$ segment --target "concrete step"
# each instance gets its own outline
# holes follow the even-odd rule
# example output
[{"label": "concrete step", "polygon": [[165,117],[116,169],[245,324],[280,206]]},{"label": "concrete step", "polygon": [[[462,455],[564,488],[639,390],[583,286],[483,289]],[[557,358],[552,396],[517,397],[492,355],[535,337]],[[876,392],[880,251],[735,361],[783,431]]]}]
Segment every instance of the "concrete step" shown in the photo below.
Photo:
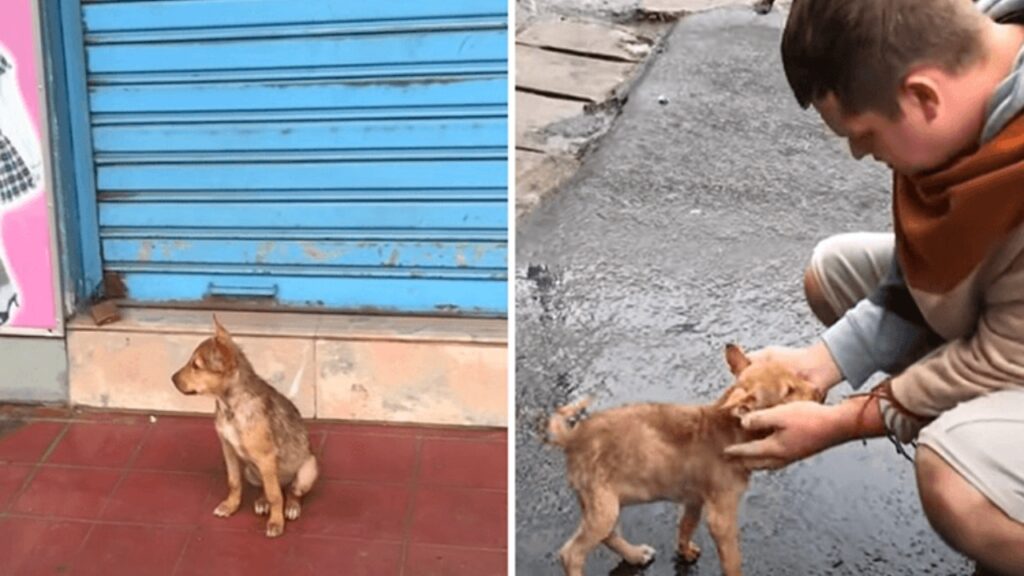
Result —
[{"label": "concrete step", "polygon": [[[344,315],[274,312],[244,312],[215,311],[250,360],[258,373],[293,401],[305,417],[377,422],[507,427],[507,324],[505,320]],[[181,395],[174,387],[169,376],[186,362],[197,345],[213,333],[212,311],[153,308],[122,308],[120,321],[97,327],[87,314],[74,318],[67,325],[70,403],[94,407],[172,412],[212,413],[215,404],[211,398]]]}]

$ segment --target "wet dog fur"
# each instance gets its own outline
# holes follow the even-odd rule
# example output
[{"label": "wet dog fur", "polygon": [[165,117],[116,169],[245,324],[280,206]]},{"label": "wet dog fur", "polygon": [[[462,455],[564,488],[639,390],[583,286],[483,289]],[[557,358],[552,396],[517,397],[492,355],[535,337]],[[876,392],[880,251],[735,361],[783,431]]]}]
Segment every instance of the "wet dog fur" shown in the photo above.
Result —
[{"label": "wet dog fur", "polygon": [[797,400],[820,400],[813,386],[782,367],[769,362],[752,364],[737,345],[726,346],[726,360],[736,380],[715,403],[701,406],[666,404],[634,404],[599,412],[572,426],[570,421],[585,408],[587,400],[560,408],[548,419],[548,441],[564,449],[569,483],[577,494],[581,509],[581,522],[575,534],[562,546],[560,557],[567,576],[582,576],[587,554],[602,542],[629,563],[642,566],[652,561],[656,551],[648,545],[634,545],[623,538],[617,527],[620,510],[623,506],[659,501],[672,501],[681,504],[684,511],[678,526],[678,553],[683,562],[696,562],[701,550],[690,540],[704,514],[717,548],[724,575],[741,576],[741,558],[738,534],[738,507],[751,473],[742,463],[725,457],[723,451],[727,446],[755,438],[740,426],[740,417],[747,412]]},{"label": "wet dog fur", "polygon": [[240,508],[242,492],[241,479],[243,474],[250,485],[262,487],[263,493],[255,504],[255,513],[269,516],[265,532],[269,538],[283,534],[285,519],[296,520],[301,512],[301,499],[312,487],[318,475],[317,460],[311,453],[308,437],[299,412],[292,402],[256,374],[247,358],[215,316],[215,335],[199,344],[186,364],[171,377],[177,389],[185,395],[200,394],[213,396],[216,400],[215,425],[222,447],[227,470],[229,493],[213,512],[218,517],[229,517]]}]

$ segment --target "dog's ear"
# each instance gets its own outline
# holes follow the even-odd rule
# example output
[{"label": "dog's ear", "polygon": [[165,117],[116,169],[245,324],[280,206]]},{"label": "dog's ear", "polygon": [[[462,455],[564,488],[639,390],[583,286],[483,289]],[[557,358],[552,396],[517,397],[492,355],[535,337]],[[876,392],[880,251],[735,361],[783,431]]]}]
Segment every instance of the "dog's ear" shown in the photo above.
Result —
[{"label": "dog's ear", "polygon": [[209,346],[204,350],[203,361],[209,371],[224,375],[233,373],[237,368],[237,361],[234,348],[227,342],[220,340],[219,336],[211,341]]},{"label": "dog's ear", "polygon": [[232,340],[231,335],[228,331],[220,322],[216,314],[213,314],[213,319],[215,327],[215,335],[217,339],[222,342],[231,342]]},{"label": "dog's ear", "polygon": [[750,361],[739,346],[729,343],[731,344],[727,344],[725,354],[727,362],[733,375],[737,376],[752,363]]},{"label": "dog's ear", "polygon": [[739,386],[731,386],[723,395],[717,405],[720,410],[728,412],[735,417],[741,417],[745,414],[753,410],[757,399],[749,392],[745,389]]}]

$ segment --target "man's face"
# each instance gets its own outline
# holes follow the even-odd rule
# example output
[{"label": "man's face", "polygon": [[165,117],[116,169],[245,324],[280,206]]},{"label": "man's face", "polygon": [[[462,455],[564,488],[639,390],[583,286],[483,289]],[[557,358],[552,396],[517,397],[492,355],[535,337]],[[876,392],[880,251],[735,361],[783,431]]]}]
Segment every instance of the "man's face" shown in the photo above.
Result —
[{"label": "man's face", "polygon": [[941,145],[940,133],[936,129],[935,123],[927,120],[921,110],[901,99],[901,116],[894,120],[878,112],[870,111],[854,115],[845,114],[839,102],[832,93],[815,102],[814,106],[826,124],[835,134],[846,139],[852,156],[858,160],[869,155],[901,174],[911,175],[937,168],[950,157],[949,146]]}]

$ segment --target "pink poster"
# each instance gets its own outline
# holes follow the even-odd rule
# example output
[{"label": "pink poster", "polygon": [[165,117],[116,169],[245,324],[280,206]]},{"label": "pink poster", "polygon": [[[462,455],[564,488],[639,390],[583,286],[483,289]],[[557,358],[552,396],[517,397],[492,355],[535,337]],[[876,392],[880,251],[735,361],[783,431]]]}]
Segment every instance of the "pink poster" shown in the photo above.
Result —
[{"label": "pink poster", "polygon": [[34,0],[4,0],[3,16],[0,20],[0,332],[11,331],[53,330],[57,329],[53,265],[51,250],[51,221],[47,206],[48,174],[44,154],[45,125],[40,123],[43,71],[38,69],[37,56],[38,32],[33,15]]}]

